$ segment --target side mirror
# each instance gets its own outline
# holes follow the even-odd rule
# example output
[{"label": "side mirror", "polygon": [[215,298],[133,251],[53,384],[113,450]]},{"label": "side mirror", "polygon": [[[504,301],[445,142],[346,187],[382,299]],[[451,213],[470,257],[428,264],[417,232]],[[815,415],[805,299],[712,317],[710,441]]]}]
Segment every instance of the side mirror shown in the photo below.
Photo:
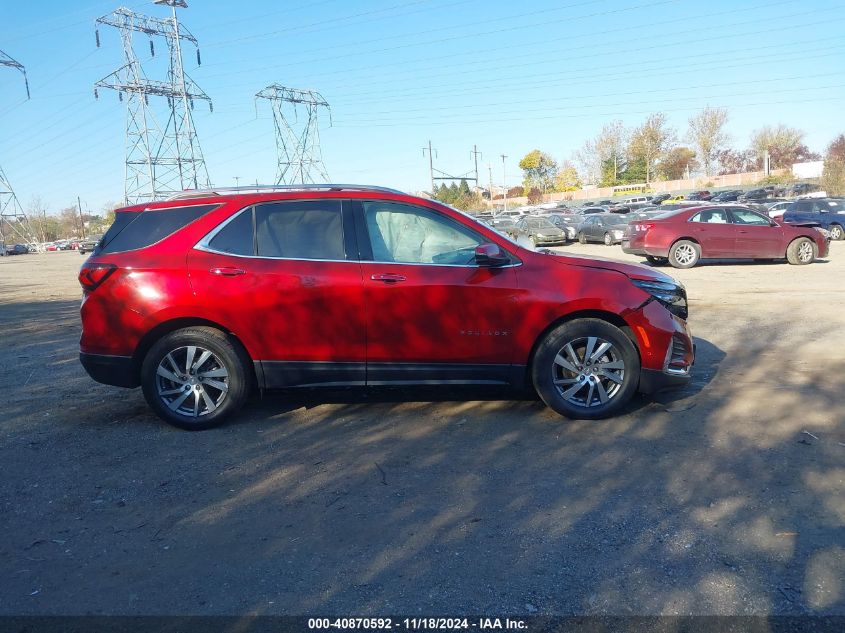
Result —
[{"label": "side mirror", "polygon": [[510,263],[510,259],[506,253],[495,243],[486,243],[477,246],[475,249],[475,261],[479,266],[488,267],[492,267],[503,266]]}]

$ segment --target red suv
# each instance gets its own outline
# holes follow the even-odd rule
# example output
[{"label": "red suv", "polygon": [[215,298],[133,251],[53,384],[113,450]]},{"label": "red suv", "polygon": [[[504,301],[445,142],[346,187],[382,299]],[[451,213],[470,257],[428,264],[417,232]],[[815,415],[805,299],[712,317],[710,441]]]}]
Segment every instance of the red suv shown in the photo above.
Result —
[{"label": "red suv", "polygon": [[686,324],[687,302],[684,287],[667,275],[645,267],[526,249],[464,214],[436,202],[382,188],[336,185],[193,192],[170,200],[123,208],[78,275],[83,289],[81,363],[98,382],[125,387],[141,386],[149,404],[165,421],[185,429],[205,429],[221,422],[243,404],[251,390],[295,387],[457,384],[533,386],[547,405],[567,417],[594,419],[616,414],[637,391],[647,392],[687,383],[695,349]]}]

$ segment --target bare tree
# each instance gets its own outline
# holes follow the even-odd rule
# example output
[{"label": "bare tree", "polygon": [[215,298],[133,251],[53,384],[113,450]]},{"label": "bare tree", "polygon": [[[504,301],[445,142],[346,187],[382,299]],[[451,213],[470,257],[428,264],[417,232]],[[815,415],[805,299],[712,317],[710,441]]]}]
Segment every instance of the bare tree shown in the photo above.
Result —
[{"label": "bare tree", "polygon": [[662,113],[655,113],[648,116],[645,122],[632,133],[628,149],[629,156],[636,161],[644,162],[646,183],[650,183],[655,172],[656,163],[675,142],[676,134],[674,130],[668,126],[666,114]]},{"label": "bare tree", "polygon": [[721,150],[725,148],[729,140],[729,136],[724,130],[728,117],[727,109],[707,106],[698,114],[690,118],[687,140],[695,146],[698,159],[702,163],[706,176],[712,175],[717,156]]},{"label": "bare tree", "polygon": [[583,180],[594,183],[616,182],[625,165],[625,154],[628,132],[621,120],[615,120],[605,125],[596,137],[585,142],[583,146],[575,153],[574,157],[582,172]]},{"label": "bare tree", "polygon": [[42,198],[35,196],[30,199],[27,210],[27,215],[35,229],[38,237],[42,243],[47,241],[46,237],[47,229],[47,207]]},{"label": "bare tree", "polygon": [[780,124],[776,126],[766,126],[755,131],[751,138],[751,148],[761,162],[767,150],[769,153],[772,168],[781,168],[791,166],[792,163],[805,158],[808,154],[812,154],[803,143],[804,134],[803,130]]}]

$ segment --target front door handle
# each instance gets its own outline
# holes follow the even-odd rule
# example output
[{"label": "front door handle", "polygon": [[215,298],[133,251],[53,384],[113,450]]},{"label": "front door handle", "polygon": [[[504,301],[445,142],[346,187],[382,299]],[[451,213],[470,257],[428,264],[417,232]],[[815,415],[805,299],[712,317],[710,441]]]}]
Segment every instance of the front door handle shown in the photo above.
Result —
[{"label": "front door handle", "polygon": [[246,271],[242,269],[231,267],[215,267],[210,269],[210,273],[215,275],[224,276],[235,276],[242,275],[246,273]]},{"label": "front door handle", "polygon": [[373,274],[370,279],[376,281],[381,281],[387,283],[395,283],[405,281],[406,277],[402,275],[390,273],[385,273],[381,274]]}]

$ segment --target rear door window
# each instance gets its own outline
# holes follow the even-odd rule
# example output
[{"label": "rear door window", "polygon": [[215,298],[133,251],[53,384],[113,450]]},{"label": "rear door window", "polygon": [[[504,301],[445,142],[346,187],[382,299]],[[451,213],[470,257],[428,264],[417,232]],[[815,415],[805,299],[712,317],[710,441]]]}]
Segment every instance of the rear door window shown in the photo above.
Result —
[{"label": "rear door window", "polygon": [[342,201],[338,199],[327,199],[310,201],[280,202],[262,204],[255,207],[255,230],[257,255],[261,257],[339,261],[347,258],[344,242],[342,215]]},{"label": "rear door window", "polygon": [[219,231],[208,243],[209,249],[223,253],[244,256],[254,256],[255,252],[253,216],[253,208],[251,207],[240,212]]},{"label": "rear door window", "polygon": [[[162,240],[196,220],[219,205],[196,205],[191,206],[152,210],[146,210],[137,213],[127,212],[116,214],[115,222],[106,234],[100,244],[98,252],[103,254],[130,251],[145,248]],[[118,228],[113,234],[112,230],[119,223],[118,218],[123,226]],[[134,215],[128,222],[120,216]]]}]

